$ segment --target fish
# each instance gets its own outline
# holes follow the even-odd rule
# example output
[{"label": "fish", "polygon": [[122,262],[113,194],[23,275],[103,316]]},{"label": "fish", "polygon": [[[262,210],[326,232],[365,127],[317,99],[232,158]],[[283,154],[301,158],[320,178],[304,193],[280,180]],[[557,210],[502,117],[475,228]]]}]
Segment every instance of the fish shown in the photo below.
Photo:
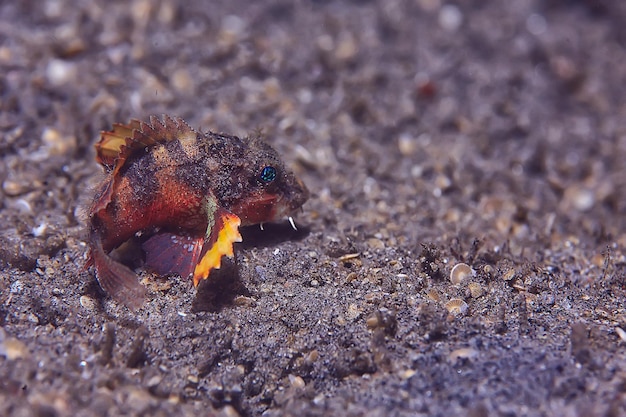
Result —
[{"label": "fish", "polygon": [[105,293],[133,310],[142,306],[148,291],[129,267],[113,258],[111,252],[134,237],[141,236],[146,268],[160,275],[178,274],[182,277],[191,276],[194,286],[208,278],[211,271],[221,267],[222,257],[234,257],[234,243],[243,241],[238,227],[279,221],[287,217],[295,228],[291,215],[302,207],[309,197],[309,190],[282,161],[277,152],[258,135],[241,138],[233,135],[196,131],[181,118],[165,115],[160,118],[152,115],[148,121],[132,120],[127,124],[115,123],[111,131],[102,131],[96,146],[96,159],[107,175],[97,188],[89,212],[87,269],[93,266],[98,283]]}]

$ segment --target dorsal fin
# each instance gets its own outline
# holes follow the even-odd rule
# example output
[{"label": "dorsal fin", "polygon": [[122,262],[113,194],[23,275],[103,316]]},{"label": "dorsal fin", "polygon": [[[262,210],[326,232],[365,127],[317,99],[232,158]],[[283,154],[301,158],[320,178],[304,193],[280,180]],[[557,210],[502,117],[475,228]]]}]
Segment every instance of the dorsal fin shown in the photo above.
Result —
[{"label": "dorsal fin", "polygon": [[113,167],[122,147],[126,145],[127,138],[132,137],[133,130],[139,129],[141,121],[133,119],[128,124],[114,123],[112,131],[102,131],[101,134],[100,141],[95,146],[97,155],[96,156],[97,162],[99,163],[109,170]]},{"label": "dorsal fin", "polygon": [[102,131],[100,140],[95,146],[97,154],[96,160],[111,174],[110,179],[102,189],[92,209],[93,214],[105,208],[110,202],[115,189],[114,185],[118,180],[118,174],[130,155],[158,143],[165,143],[175,140],[188,140],[195,137],[197,133],[181,118],[173,118],[164,114],[163,121],[152,115],[148,123],[133,119],[127,124],[113,124],[113,131]]},{"label": "dorsal fin", "polygon": [[164,143],[188,137],[197,133],[182,119],[164,115],[162,120],[155,116],[150,116],[148,123],[133,119],[127,124],[113,124],[113,130],[101,132],[101,139],[95,146],[97,154],[97,161],[109,171],[115,170],[114,174],[122,167],[128,157],[138,151],[158,143]]}]

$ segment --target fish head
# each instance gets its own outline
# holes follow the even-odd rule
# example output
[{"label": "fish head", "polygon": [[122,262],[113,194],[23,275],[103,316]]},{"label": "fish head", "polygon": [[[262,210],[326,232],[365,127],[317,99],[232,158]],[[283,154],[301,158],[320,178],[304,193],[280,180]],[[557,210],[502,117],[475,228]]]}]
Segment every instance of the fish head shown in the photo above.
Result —
[{"label": "fish head", "polygon": [[309,191],[302,181],[281,161],[277,152],[269,145],[258,138],[248,138],[241,160],[244,161],[240,169],[236,186],[240,191],[237,199],[233,201],[229,209],[241,219],[243,225],[248,225],[282,220],[302,207],[309,196]]}]

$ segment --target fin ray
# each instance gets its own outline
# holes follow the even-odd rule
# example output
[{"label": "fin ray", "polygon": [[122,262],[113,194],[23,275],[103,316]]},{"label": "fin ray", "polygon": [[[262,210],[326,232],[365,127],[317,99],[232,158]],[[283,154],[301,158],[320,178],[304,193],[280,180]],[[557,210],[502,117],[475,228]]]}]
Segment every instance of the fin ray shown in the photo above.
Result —
[{"label": "fin ray", "polygon": [[150,116],[148,123],[133,119],[127,124],[114,123],[112,131],[102,131],[100,141],[95,145],[97,156],[96,160],[108,170],[123,166],[127,158],[135,152],[158,143],[165,143],[185,137],[196,134],[195,130],[190,127],[183,119],[164,115],[161,121],[157,116]]}]

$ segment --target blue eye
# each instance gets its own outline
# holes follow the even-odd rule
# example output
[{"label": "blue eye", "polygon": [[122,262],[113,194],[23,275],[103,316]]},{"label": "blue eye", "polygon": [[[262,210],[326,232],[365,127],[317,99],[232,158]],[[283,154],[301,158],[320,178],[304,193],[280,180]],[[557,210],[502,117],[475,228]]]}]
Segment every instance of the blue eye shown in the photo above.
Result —
[{"label": "blue eye", "polygon": [[267,166],[262,169],[259,179],[260,178],[262,182],[268,183],[272,181],[276,178],[277,174],[277,172],[275,168],[271,166]]}]

